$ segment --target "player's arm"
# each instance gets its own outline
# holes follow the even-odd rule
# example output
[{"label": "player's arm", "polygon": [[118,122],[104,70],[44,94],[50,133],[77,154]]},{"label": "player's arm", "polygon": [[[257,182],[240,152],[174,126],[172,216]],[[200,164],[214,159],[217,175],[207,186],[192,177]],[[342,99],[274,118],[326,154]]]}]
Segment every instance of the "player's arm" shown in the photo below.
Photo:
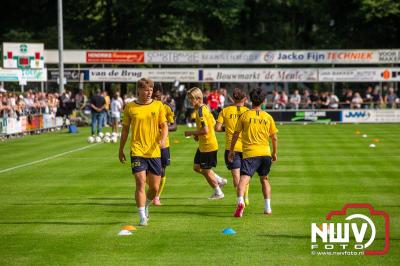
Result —
[{"label": "player's arm", "polygon": [[121,133],[120,145],[119,150],[119,159],[121,163],[125,163],[126,159],[125,155],[124,154],[124,150],[125,144],[127,140],[129,133],[131,121],[131,117],[130,117],[128,108],[125,108],[124,111],[124,116],[122,124],[123,125]]},{"label": "player's arm", "polygon": [[224,109],[219,113],[214,129],[216,129],[214,130],[218,132],[222,132],[224,131],[223,128],[224,117],[225,109]]},{"label": "player's arm", "polygon": [[123,124],[123,129],[122,127],[121,135],[119,151],[119,159],[121,163],[125,163],[126,159],[124,153],[124,147],[128,137],[129,133],[129,127],[131,126]]},{"label": "player's arm", "polygon": [[185,136],[196,136],[207,135],[209,131],[208,127],[207,126],[203,126],[205,127],[202,127],[202,129],[194,131],[185,131]]},{"label": "player's arm", "polygon": [[168,130],[172,132],[177,130],[177,124],[174,120],[174,123],[168,125]]},{"label": "player's arm", "polygon": [[278,138],[276,133],[271,136],[272,144],[272,161],[277,161],[277,157],[278,145]]},{"label": "player's arm", "polygon": [[161,135],[160,146],[162,148],[166,147],[165,146],[168,135],[168,127],[167,122],[164,122],[160,124],[161,131]]},{"label": "player's arm", "polygon": [[189,136],[197,136],[206,135],[209,133],[209,129],[207,124],[207,120],[205,119],[204,118],[203,113],[201,108],[200,106],[199,113],[200,121],[201,125],[201,129],[200,130],[190,131],[185,131],[185,133],[184,133],[186,137]]},{"label": "player's arm", "polygon": [[222,128],[223,124],[219,122],[216,122],[215,127],[215,131],[219,132],[223,132],[224,130]]},{"label": "player's arm", "polygon": [[240,133],[235,131],[232,137],[231,144],[228,156],[228,160],[231,162],[233,162],[234,156],[234,148],[239,137]]}]

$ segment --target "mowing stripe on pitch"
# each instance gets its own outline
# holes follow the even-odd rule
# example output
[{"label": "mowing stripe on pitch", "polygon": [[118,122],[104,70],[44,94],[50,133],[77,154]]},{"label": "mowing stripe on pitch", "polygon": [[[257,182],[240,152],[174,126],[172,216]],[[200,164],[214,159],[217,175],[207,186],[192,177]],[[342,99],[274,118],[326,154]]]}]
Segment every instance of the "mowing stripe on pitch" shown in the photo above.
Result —
[{"label": "mowing stripe on pitch", "polygon": [[54,159],[71,153],[83,150],[96,146],[98,144],[91,144],[93,145],[89,145],[76,149],[65,152],[55,155],[48,157],[35,161],[19,165],[18,165],[14,167],[8,168],[1,170],[0,169],[0,174],[21,168],[29,166],[40,163],[46,161]]}]

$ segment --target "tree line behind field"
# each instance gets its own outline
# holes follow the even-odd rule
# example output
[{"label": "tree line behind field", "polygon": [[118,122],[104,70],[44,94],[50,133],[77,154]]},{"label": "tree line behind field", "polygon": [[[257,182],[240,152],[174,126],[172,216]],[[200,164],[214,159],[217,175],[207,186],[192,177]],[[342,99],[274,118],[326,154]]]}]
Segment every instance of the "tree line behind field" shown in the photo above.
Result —
[{"label": "tree line behind field", "polygon": [[[204,0],[200,1],[184,0],[156,1],[144,0],[64,0],[64,49],[211,49],[234,50],[309,49],[351,49],[374,48],[400,48],[399,28],[400,14],[400,2],[389,0],[351,0],[347,1],[327,0],[316,1],[306,0]],[[57,49],[57,0],[2,0],[0,5],[2,12],[0,19],[0,42],[44,42],[46,49]]]}]

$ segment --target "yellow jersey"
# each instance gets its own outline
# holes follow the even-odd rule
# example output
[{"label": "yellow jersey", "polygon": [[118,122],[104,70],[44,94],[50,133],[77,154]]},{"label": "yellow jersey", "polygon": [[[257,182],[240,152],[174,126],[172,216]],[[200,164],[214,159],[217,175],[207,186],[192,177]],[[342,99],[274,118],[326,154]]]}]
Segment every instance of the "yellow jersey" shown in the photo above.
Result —
[{"label": "yellow jersey", "polygon": [[161,156],[159,142],[160,128],[160,124],[167,122],[165,113],[165,109],[162,102],[153,100],[150,104],[141,104],[134,102],[128,103],[125,107],[124,112],[123,125],[130,126],[131,132],[131,155],[147,158],[157,158]]},{"label": "yellow jersey", "polygon": [[[230,106],[222,109],[222,110],[219,114],[217,121],[225,126],[225,149],[228,150],[230,149],[231,142],[233,134],[235,130],[235,127],[239,117],[246,111],[250,109],[244,106]],[[241,152],[242,152],[242,148],[241,133],[235,145],[234,151]]]},{"label": "yellow jersey", "polygon": [[208,128],[208,134],[198,136],[199,140],[199,148],[200,152],[210,152],[218,150],[218,144],[214,129],[215,121],[214,117],[213,116],[206,105],[202,105],[202,106],[195,110],[195,118],[197,129],[198,130],[200,130],[206,127]]},{"label": "yellow jersey", "polygon": [[[165,111],[166,119],[168,123],[173,124],[174,124],[175,120],[175,116],[171,106],[166,103],[163,103]],[[166,144],[166,148],[170,146],[169,136],[168,138],[167,136]]]},{"label": "yellow jersey", "polygon": [[274,121],[271,115],[264,111],[258,110],[248,110],[241,115],[236,125],[235,132],[242,132],[243,155],[243,159],[251,157],[264,156],[271,156],[271,152],[269,144],[269,138],[278,132]]}]

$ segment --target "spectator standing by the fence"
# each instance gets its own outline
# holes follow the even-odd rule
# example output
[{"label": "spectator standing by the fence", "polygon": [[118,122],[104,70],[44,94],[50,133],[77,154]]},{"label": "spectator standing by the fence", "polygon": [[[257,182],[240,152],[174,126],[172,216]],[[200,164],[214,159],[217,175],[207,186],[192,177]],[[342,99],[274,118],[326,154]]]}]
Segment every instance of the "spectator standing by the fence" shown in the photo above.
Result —
[{"label": "spectator standing by the fence", "polygon": [[372,95],[372,101],[374,105],[374,108],[380,108],[383,102],[382,96],[381,96],[380,92],[380,88],[378,87],[376,87],[373,92]]},{"label": "spectator standing by the fence", "polygon": [[351,101],[351,106],[349,106],[353,109],[360,109],[363,102],[363,100],[359,93],[360,92],[355,92],[353,97]]},{"label": "spectator standing by the fence", "polygon": [[339,99],[334,93],[330,92],[328,94],[329,104],[329,108],[334,109],[338,109],[339,105]]},{"label": "spectator standing by the fence", "polygon": [[398,98],[394,91],[394,88],[390,87],[388,90],[387,94],[385,95],[384,100],[385,103],[387,108],[396,108],[396,106],[398,102]]},{"label": "spectator standing by the fence", "polygon": [[92,122],[92,135],[98,134],[98,133],[102,132],[102,130],[104,115],[105,104],[106,104],[105,100],[101,93],[100,89],[97,89],[96,94],[91,98],[91,102]]},{"label": "spectator standing by the fence", "polygon": [[300,105],[301,99],[301,97],[299,93],[299,90],[296,89],[292,95],[291,94],[290,100],[291,108],[297,110],[298,110]]}]

